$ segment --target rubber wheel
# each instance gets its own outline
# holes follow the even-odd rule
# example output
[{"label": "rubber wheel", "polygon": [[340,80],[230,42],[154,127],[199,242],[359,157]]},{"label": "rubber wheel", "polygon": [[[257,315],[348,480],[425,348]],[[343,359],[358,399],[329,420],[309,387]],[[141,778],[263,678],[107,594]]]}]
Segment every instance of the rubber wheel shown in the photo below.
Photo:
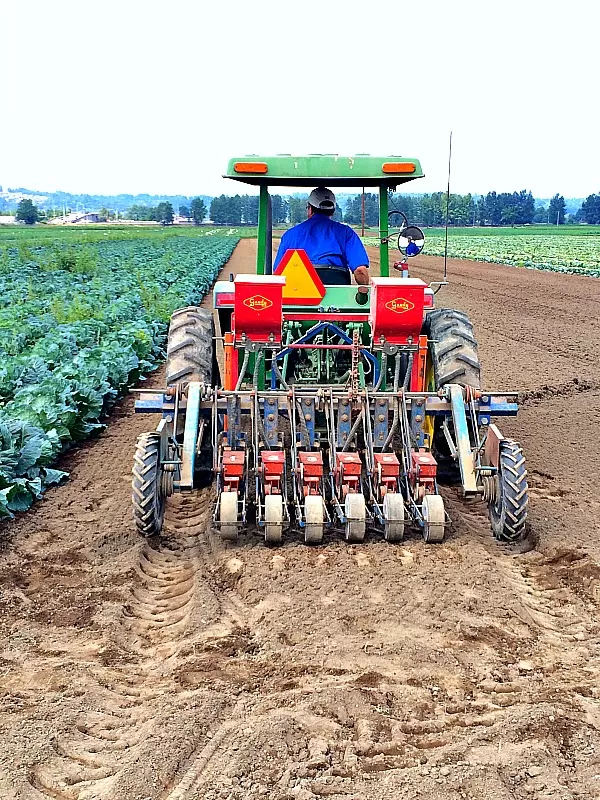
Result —
[{"label": "rubber wheel", "polygon": [[171,317],[169,328],[167,348],[166,377],[168,386],[180,383],[185,385],[192,381],[199,381],[210,385],[212,380],[213,354],[213,320],[210,312],[197,306],[192,306],[175,311]]},{"label": "rubber wheel", "polygon": [[137,530],[144,538],[160,534],[162,528],[164,515],[164,499],[161,488],[160,449],[160,434],[153,432],[143,434],[138,437],[132,472],[132,494],[133,512]]},{"label": "rubber wheel", "polygon": [[423,538],[426,543],[438,543],[443,541],[445,528],[445,513],[443,500],[441,496],[437,495],[425,495],[422,504],[422,514],[424,522],[423,531]]},{"label": "rubber wheel", "polygon": [[232,541],[237,540],[238,534],[238,492],[227,491],[221,493],[219,514],[220,530],[221,538],[225,540]]},{"label": "rubber wheel", "polygon": [[454,309],[439,309],[426,314],[425,331],[431,341],[430,347],[436,390],[450,383],[479,388],[481,383],[478,349],[472,323],[466,314]]},{"label": "rubber wheel", "polygon": [[347,493],[345,503],[346,529],[346,541],[353,542],[361,542],[364,540],[366,524],[366,508],[364,495],[361,493]]},{"label": "rubber wheel", "polygon": [[397,492],[387,492],[384,497],[383,506],[383,513],[385,521],[384,536],[386,541],[391,542],[395,542],[402,541],[404,536],[404,520],[405,516],[404,509],[404,503],[402,495]]},{"label": "rubber wheel", "polygon": [[500,443],[500,469],[498,479],[496,502],[489,505],[489,516],[493,533],[496,538],[511,543],[518,541],[524,536],[527,516],[528,502],[528,494],[527,473],[523,451],[519,444],[513,441],[505,440]]},{"label": "rubber wheel", "polygon": [[305,497],[304,511],[305,513],[305,521],[304,532],[305,542],[309,544],[317,544],[323,541],[324,513],[323,498],[319,495],[309,495]]},{"label": "rubber wheel", "polygon": [[265,519],[264,532],[265,542],[269,544],[278,544],[282,542],[283,519],[283,499],[281,495],[265,495]]},{"label": "rubber wheel", "polygon": [[[481,372],[477,344],[472,324],[466,314],[454,309],[438,309],[427,314],[423,329],[430,341],[429,350],[434,385],[426,388],[438,390],[451,383],[479,388],[481,384]],[[439,477],[445,482],[456,483],[460,482],[460,471],[458,463],[452,456],[442,429],[442,419],[436,419],[434,424],[432,450],[439,466]],[[448,425],[452,433],[453,428],[451,418]]]}]

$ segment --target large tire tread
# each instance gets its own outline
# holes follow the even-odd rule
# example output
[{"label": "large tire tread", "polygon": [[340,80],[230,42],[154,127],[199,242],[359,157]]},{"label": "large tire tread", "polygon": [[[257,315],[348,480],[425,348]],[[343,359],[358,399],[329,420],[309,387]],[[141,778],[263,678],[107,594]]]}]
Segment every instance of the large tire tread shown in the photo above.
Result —
[{"label": "large tire tread", "polygon": [[160,433],[146,433],[139,436],[137,441],[132,472],[132,491],[133,513],[137,530],[144,538],[160,534],[162,528],[164,509],[164,502],[160,494]]},{"label": "large tire tread", "polygon": [[[435,386],[436,391],[451,383],[477,388],[481,387],[480,366],[476,338],[474,334],[473,326],[466,314],[455,309],[437,309],[427,314],[424,326],[424,330],[430,341],[430,356],[432,361]],[[438,462],[440,476],[444,482],[457,483],[461,480],[458,464],[452,457],[442,430],[440,420],[436,420],[433,438],[433,452]]]},{"label": "large tire tread", "polygon": [[167,349],[167,357],[166,378],[168,386],[180,383],[186,384],[192,381],[198,381],[210,384],[212,378],[213,356],[213,324],[211,312],[196,306],[190,306],[176,311],[172,314],[169,330]]},{"label": "large tire tread", "polygon": [[427,333],[430,339],[436,390],[450,383],[479,388],[481,384],[480,365],[476,340],[471,322],[465,313],[452,309],[440,309],[429,313],[427,317]]},{"label": "large tire tread", "polygon": [[499,540],[510,543],[515,543],[525,536],[528,505],[528,494],[527,471],[525,465],[525,458],[521,447],[516,441],[506,440],[500,443],[500,472],[499,483],[500,495],[497,504],[490,506],[490,519],[494,534]]}]

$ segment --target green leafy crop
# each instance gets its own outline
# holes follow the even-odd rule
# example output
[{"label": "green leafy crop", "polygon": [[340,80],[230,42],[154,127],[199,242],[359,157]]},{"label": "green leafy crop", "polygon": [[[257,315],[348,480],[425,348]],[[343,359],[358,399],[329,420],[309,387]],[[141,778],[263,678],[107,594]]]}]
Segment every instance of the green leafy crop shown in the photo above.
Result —
[{"label": "green leafy crop", "polygon": [[26,509],[46,486],[59,482],[66,474],[50,467],[61,450],[97,431],[118,395],[162,361],[169,316],[176,308],[202,301],[239,239],[234,235],[148,236],[145,231],[136,239],[129,230],[127,236],[83,241],[62,236],[38,246],[36,237],[12,243],[0,250],[0,517]]}]

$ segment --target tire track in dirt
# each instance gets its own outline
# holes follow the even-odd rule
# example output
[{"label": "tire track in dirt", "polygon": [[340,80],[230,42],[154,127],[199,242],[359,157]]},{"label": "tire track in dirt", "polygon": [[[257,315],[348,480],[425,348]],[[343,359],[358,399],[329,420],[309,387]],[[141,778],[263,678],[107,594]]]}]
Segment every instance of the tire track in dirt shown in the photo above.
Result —
[{"label": "tire track in dirt", "polygon": [[[583,673],[572,672],[572,680],[566,680],[566,670],[588,659],[589,653],[582,649],[556,667],[560,672],[547,685],[543,676],[547,652],[566,653],[575,646],[597,648],[596,625],[597,609],[583,609],[576,594],[569,590],[562,593],[542,585],[553,568],[539,553],[518,553],[491,540],[485,516],[477,509],[454,515],[457,527],[464,533],[467,528],[473,533],[474,561],[485,560],[494,565],[502,590],[494,589],[496,596],[508,599],[508,626],[462,623],[457,636],[464,641],[472,638],[499,649],[496,669],[483,678],[471,669],[471,664],[457,660],[459,678],[455,683],[467,690],[450,693],[443,679],[438,687],[435,679],[399,681],[384,671],[364,674],[351,669],[337,686],[324,680],[323,673],[315,677],[311,691],[321,696],[328,691],[343,705],[355,690],[374,695],[365,708],[373,714],[385,697],[395,697],[386,722],[374,722],[371,715],[358,719],[350,730],[338,724],[335,737],[311,740],[313,751],[320,746],[322,758],[284,764],[283,784],[300,779],[314,795],[333,795],[332,777],[358,784],[371,774],[405,770],[411,778],[432,774],[437,781],[466,764],[469,752],[485,753],[488,741],[503,737],[503,731],[513,729],[515,738],[524,744],[507,746],[506,760],[535,750],[535,738],[528,729],[555,728],[560,733],[562,725],[570,726],[569,707],[597,718],[596,699],[578,695],[591,690],[597,672],[589,672],[584,687],[580,686]],[[406,635],[411,635],[421,621],[421,637],[428,626],[427,617],[442,619],[455,598],[445,596],[445,580],[437,580],[434,571],[426,591],[412,594],[401,610]],[[270,700],[300,719],[315,712],[312,702],[302,695],[302,690],[291,689],[286,692],[269,694]],[[557,776],[564,778],[564,764],[544,753],[544,779],[558,792]],[[377,561],[370,556],[376,544],[350,552],[357,565],[364,567]],[[528,639],[537,649],[533,663],[517,655],[519,646]],[[414,544],[408,539],[398,553],[401,561],[411,563]],[[498,791],[505,791],[501,779],[488,774],[482,782]],[[275,716],[260,717],[260,706],[253,708],[252,724],[263,725]],[[443,563],[454,547],[453,535],[439,556]],[[263,619],[261,639],[273,638],[278,626],[269,631]],[[295,550],[273,556],[283,561],[294,556]],[[235,557],[245,558],[244,547],[237,547]],[[398,709],[417,708],[417,713],[398,713]],[[460,796],[485,797],[477,791]],[[520,636],[514,629],[515,625],[527,631]],[[508,641],[506,653],[500,645],[504,638]],[[247,566],[249,572],[257,568],[257,561]],[[593,572],[594,562],[587,558],[586,564]],[[526,774],[517,780],[532,782]],[[565,689],[570,690],[568,697],[561,697]],[[509,776],[506,786],[516,782]]]},{"label": "tire track in dirt", "polygon": [[151,715],[145,708],[145,703],[157,696],[138,686],[135,678],[129,678],[129,688],[126,684],[127,675],[117,677],[120,683],[117,689],[111,690],[99,688],[97,702],[102,711],[85,713],[77,723],[73,736],[58,737],[51,743],[57,757],[34,767],[31,773],[30,784],[44,796],[69,800],[83,800],[87,798],[101,798],[109,795],[114,779],[122,767],[125,757],[133,755],[131,751],[141,742],[151,729]]},{"label": "tire track in dirt", "polygon": [[[534,689],[527,687],[527,701],[533,705],[560,697],[566,706],[588,709],[596,726],[599,710],[595,698],[600,680],[598,661],[600,654],[600,565],[584,551],[562,547],[547,556],[537,552],[531,542],[522,556],[508,547],[490,540],[486,530],[484,513],[468,513],[455,506],[453,510],[483,550],[493,556],[497,571],[507,589],[506,611],[512,617],[527,626],[535,637],[535,645],[530,658],[522,662],[521,678],[509,690],[515,687],[519,695],[526,691],[521,679],[537,671],[543,673],[546,680]],[[481,685],[484,690],[493,694],[507,691],[507,684],[488,682]]]},{"label": "tire track in dirt", "polygon": [[[203,638],[208,641],[214,638],[221,623],[217,622],[202,632],[202,625],[190,631],[190,624],[197,604],[200,563],[196,535],[182,532],[179,497],[166,510],[164,535],[157,541],[144,541],[139,547],[130,600],[123,605],[116,629],[116,644],[131,660],[127,666],[111,669],[93,668],[95,705],[102,710],[84,714],[77,722],[73,737],[59,737],[52,745],[58,757],[34,767],[29,781],[43,795],[71,800],[109,796],[115,780],[127,759],[135,757],[135,746],[144,742],[153,729],[153,715],[148,705],[157,700],[164,701],[173,683],[173,672],[179,662],[178,655],[193,639],[195,644]],[[192,508],[193,519],[198,528],[207,527],[210,517],[208,492],[198,493],[194,500],[183,499],[183,505]],[[217,595],[214,602],[221,613]]]},{"label": "tire track in dirt", "polygon": [[244,701],[240,701],[229,711],[225,719],[221,720],[215,730],[210,732],[210,737],[207,743],[198,752],[194,752],[184,768],[182,778],[173,780],[159,796],[157,800],[185,800],[194,796],[203,796],[198,794],[203,784],[212,782],[224,773],[231,759],[230,752],[232,741],[243,721],[240,715],[245,705]]},{"label": "tire track in dirt", "polygon": [[[238,596],[227,586],[226,577],[228,572],[231,580],[235,580],[236,573],[242,567],[242,562],[233,558],[226,564],[224,569],[220,574],[215,559],[215,554],[224,550],[217,532],[213,530],[212,519],[199,505],[195,494],[177,498],[177,512],[170,524],[175,531],[186,531],[186,535],[193,540],[197,557],[203,567],[203,578],[213,594],[215,600],[219,605],[221,618],[241,630],[247,628],[247,608]],[[206,490],[206,504],[214,504],[214,490]]]}]

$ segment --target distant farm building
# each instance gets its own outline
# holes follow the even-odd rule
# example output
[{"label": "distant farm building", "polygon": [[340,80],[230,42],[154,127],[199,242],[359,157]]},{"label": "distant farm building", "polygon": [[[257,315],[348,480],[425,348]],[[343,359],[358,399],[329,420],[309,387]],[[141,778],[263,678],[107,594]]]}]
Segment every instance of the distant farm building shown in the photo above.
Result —
[{"label": "distant farm building", "polygon": [[57,217],[50,220],[50,224],[77,224],[96,223],[100,221],[100,214],[97,212],[89,212],[85,213],[79,212],[74,212],[65,216]]}]

